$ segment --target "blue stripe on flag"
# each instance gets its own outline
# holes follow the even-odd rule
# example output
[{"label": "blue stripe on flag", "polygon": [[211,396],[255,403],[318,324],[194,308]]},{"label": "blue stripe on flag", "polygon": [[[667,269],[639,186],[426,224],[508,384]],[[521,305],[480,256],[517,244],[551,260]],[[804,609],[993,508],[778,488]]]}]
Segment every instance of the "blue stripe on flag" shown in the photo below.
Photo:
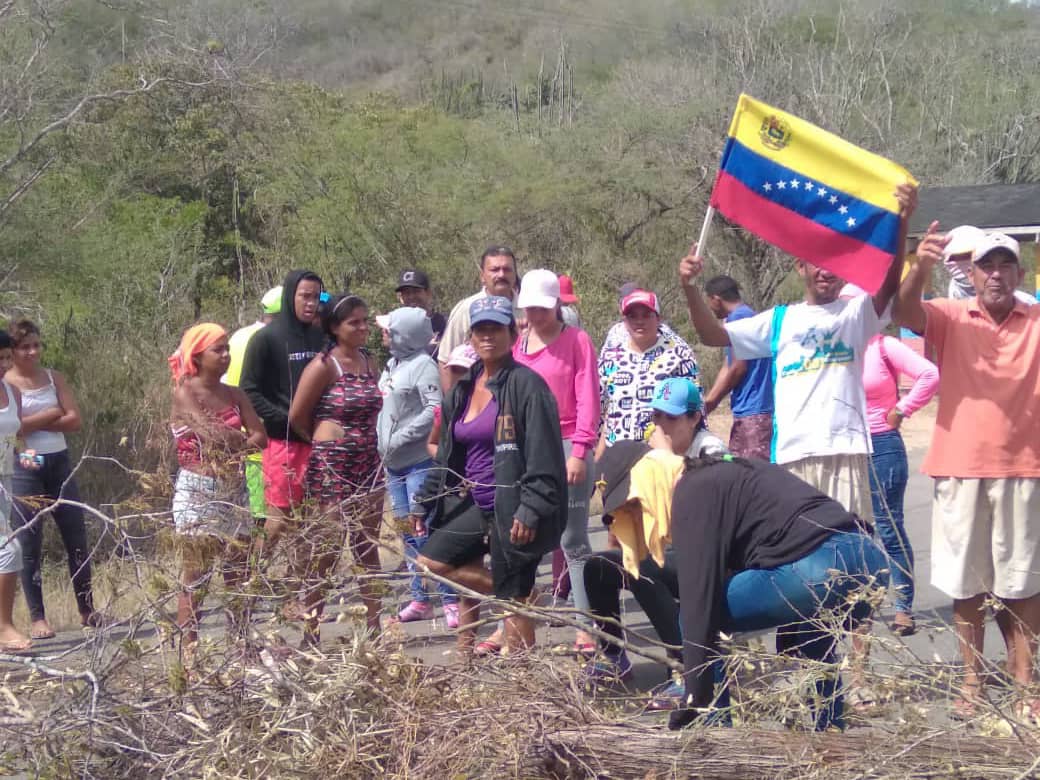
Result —
[{"label": "blue stripe on flag", "polygon": [[830,187],[826,183],[811,179],[755,153],[730,136],[723,154],[721,169],[757,194],[834,231],[871,245],[887,253],[895,254],[899,231],[899,215],[885,210]]}]

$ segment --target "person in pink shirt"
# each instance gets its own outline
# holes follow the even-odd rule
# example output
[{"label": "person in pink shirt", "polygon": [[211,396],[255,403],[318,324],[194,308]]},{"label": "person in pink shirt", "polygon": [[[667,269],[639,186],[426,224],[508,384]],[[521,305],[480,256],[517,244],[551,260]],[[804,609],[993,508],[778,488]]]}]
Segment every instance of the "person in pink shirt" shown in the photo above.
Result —
[{"label": "person in pink shirt", "polygon": [[[912,608],[914,593],[914,554],[904,526],[904,497],[908,479],[908,460],[900,429],[903,420],[930,402],[938,388],[939,374],[935,365],[895,338],[879,334],[869,341],[865,352],[863,377],[866,395],[867,413],[872,445],[872,466],[870,470],[871,497],[876,531],[890,560],[890,586],[896,610],[890,630],[906,637],[916,631]],[[911,377],[914,383],[909,392],[900,399],[899,390],[899,375]]]},{"label": "person in pink shirt", "polygon": [[[588,528],[588,500],[593,488],[593,452],[597,441],[600,418],[599,385],[596,350],[588,334],[579,328],[565,325],[560,316],[560,284],[556,275],[549,270],[537,269],[523,275],[517,306],[525,311],[529,328],[514,345],[514,357],[517,362],[530,368],[543,378],[554,395],[559,411],[568,482],[568,520],[560,543],[567,560],[575,608],[581,613],[588,613],[590,608],[584,585],[584,567],[591,550]],[[583,654],[595,653],[596,644],[585,632],[579,632],[574,649]]]}]

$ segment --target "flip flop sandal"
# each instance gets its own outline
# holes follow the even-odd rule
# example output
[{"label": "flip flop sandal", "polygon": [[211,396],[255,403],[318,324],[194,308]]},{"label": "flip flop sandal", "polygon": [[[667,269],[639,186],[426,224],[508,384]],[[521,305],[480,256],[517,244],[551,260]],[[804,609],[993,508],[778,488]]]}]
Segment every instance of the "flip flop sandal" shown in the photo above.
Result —
[{"label": "flip flop sandal", "polygon": [[582,643],[576,642],[573,647],[573,652],[579,656],[586,659],[590,659],[595,656],[598,650],[596,643],[592,642],[586,642]]},{"label": "flip flop sandal", "polygon": [[963,697],[957,697],[952,701],[949,715],[952,720],[960,722],[971,721],[978,717],[979,711],[979,706],[976,701]]},{"label": "flip flop sandal", "polygon": [[1022,701],[1015,706],[1014,711],[1016,716],[1034,726],[1040,725],[1040,699],[1033,699]]},{"label": "flip flop sandal", "polygon": [[83,627],[94,628],[101,628],[108,624],[107,616],[103,613],[96,611],[90,614],[83,620],[81,620]]},{"label": "flip flop sandal", "polygon": [[30,653],[32,649],[32,640],[27,640],[23,642],[8,642],[0,643],[0,652],[14,655],[18,655]]},{"label": "flip flop sandal", "polygon": [[868,686],[857,686],[848,691],[845,696],[845,705],[853,711],[861,714],[875,711],[879,705],[873,691]]},{"label": "flip flop sandal", "polygon": [[52,630],[48,631],[30,631],[30,638],[33,640],[44,640],[53,638],[56,636],[56,632]]},{"label": "flip flop sandal", "polygon": [[499,655],[502,650],[502,645],[496,642],[489,640],[483,640],[474,646],[473,655],[476,657],[489,657]]},{"label": "flip flop sandal", "polygon": [[903,637],[913,636],[917,632],[916,622],[911,618],[909,623],[894,620],[888,624],[889,630],[895,635]]}]

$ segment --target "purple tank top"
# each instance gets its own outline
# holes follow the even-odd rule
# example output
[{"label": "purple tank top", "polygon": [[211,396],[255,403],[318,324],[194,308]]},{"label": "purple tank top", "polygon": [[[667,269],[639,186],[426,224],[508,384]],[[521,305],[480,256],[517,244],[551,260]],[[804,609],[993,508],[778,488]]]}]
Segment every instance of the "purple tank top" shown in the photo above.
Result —
[{"label": "purple tank top", "polygon": [[473,487],[471,491],[476,504],[485,511],[493,511],[495,494],[494,459],[494,437],[498,408],[497,401],[493,397],[485,409],[472,420],[468,422],[463,422],[465,414],[454,423],[454,433],[455,441],[466,448],[464,475],[466,479],[479,484]]}]

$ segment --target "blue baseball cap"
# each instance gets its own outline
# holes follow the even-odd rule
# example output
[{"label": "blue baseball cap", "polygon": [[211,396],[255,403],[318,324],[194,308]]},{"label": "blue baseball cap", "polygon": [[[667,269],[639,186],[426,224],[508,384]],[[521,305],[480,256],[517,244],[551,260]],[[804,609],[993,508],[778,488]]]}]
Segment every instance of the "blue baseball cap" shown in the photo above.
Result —
[{"label": "blue baseball cap", "polygon": [[483,322],[491,322],[499,325],[508,326],[514,323],[513,303],[508,299],[500,296],[485,296],[472,302],[469,310],[471,327]]},{"label": "blue baseball cap", "polygon": [[684,377],[673,377],[664,380],[656,385],[650,405],[653,410],[674,416],[679,416],[694,412],[703,411],[701,392],[695,383]]}]

